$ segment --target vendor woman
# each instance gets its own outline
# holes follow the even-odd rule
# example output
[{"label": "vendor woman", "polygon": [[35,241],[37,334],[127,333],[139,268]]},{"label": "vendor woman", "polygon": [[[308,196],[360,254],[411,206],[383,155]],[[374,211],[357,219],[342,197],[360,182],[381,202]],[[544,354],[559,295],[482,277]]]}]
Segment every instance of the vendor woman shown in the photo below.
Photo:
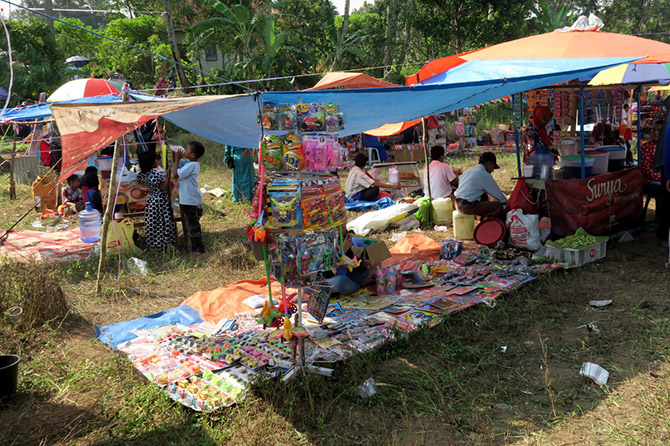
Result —
[{"label": "vendor woman", "polygon": [[525,155],[525,159],[528,159],[535,151],[537,147],[547,147],[556,159],[559,153],[552,147],[552,143],[546,129],[553,117],[553,113],[548,106],[540,105],[535,107],[532,120],[525,133],[525,139],[527,143],[527,147]]},{"label": "vendor woman", "polygon": [[347,199],[355,201],[377,201],[380,197],[380,188],[385,188],[397,190],[401,189],[401,185],[393,185],[382,183],[377,181],[368,173],[363,169],[367,163],[368,157],[364,154],[359,152],[354,159],[355,166],[349,172],[345,185],[345,194]]}]

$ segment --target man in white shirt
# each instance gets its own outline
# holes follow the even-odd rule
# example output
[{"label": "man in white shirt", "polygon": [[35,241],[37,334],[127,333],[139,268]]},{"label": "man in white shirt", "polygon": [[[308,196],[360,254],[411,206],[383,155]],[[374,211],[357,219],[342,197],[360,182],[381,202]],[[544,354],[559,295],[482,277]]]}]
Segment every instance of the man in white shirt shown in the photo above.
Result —
[{"label": "man in white shirt", "polygon": [[[455,193],[457,208],[461,213],[475,215],[482,217],[494,217],[505,221],[505,207],[507,199],[498,186],[491,174],[496,169],[501,168],[497,163],[495,154],[491,152],[485,152],[480,156],[478,165],[469,169],[460,177],[459,186]],[[494,200],[489,200],[490,195]]]},{"label": "man in white shirt", "polygon": [[[453,191],[458,185],[458,177],[462,172],[458,168],[455,172],[448,164],[444,163],[445,151],[444,147],[440,146],[433,146],[431,149],[431,162],[428,167],[430,176],[430,194],[432,198],[445,198],[453,196]],[[426,169],[424,169],[423,176],[424,192],[424,196],[428,196],[428,182]]]},{"label": "man in white shirt", "polygon": [[364,169],[368,159],[365,154],[359,153],[354,159],[355,166],[350,171],[345,184],[345,195],[348,199],[358,201],[377,201],[380,192],[380,188],[387,188],[397,190],[401,189],[401,185],[392,185],[379,182],[370,176]]}]

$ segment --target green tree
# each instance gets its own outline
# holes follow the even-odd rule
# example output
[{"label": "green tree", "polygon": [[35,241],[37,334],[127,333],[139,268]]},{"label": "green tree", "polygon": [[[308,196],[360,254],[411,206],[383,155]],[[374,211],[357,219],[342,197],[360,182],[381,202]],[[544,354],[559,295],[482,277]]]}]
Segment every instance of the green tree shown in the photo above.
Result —
[{"label": "green tree", "polygon": [[[119,70],[132,82],[136,88],[154,86],[157,77],[165,77],[171,67],[169,63],[158,60],[144,53],[106,39],[101,39],[96,51],[95,61],[107,74]],[[106,26],[103,33],[109,37],[148,51],[157,52],[164,57],[172,60],[172,53],[167,42],[165,23],[161,17],[142,15],[132,19],[115,19]]]},{"label": "green tree", "polygon": [[[64,82],[65,76],[64,58],[56,43],[54,38],[46,24],[36,19],[32,18],[24,21],[8,21],[7,25],[10,35],[12,48],[14,77],[12,97],[16,99],[12,101],[14,105],[25,99],[37,99],[40,92],[51,93]],[[6,89],[9,83],[10,71],[6,54],[0,58],[0,84]],[[7,48],[7,43],[4,33],[0,33],[0,47],[4,52]]]},{"label": "green tree", "polygon": [[[102,39],[94,35],[60,22],[55,22],[56,40],[58,47],[62,52],[66,58],[77,55],[85,56],[92,60],[96,53],[96,49]],[[86,25],[78,19],[74,18],[63,19],[65,21],[84,28],[93,31],[92,27]]]},{"label": "green tree", "polygon": [[534,12],[536,16],[535,22],[539,31],[544,32],[551,32],[562,27],[572,25],[574,13],[570,11],[570,6],[564,3],[555,8],[549,3],[543,0],[539,0]]}]

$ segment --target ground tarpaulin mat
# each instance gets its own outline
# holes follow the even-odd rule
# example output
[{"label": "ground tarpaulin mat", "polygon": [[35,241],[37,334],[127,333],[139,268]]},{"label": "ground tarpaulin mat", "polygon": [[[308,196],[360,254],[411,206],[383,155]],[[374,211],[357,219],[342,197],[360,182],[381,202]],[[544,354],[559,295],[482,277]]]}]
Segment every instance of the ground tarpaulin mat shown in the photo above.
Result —
[{"label": "ground tarpaulin mat", "polygon": [[[209,412],[232,404],[245,396],[249,382],[258,377],[271,378],[282,376],[291,368],[295,337],[304,336],[306,362],[316,367],[334,363],[363,352],[368,352],[424,325],[433,326],[443,321],[445,315],[457,312],[480,303],[495,307],[496,298],[517,288],[540,274],[567,266],[563,264],[530,265],[526,258],[512,261],[496,260],[492,252],[483,247],[469,245],[456,257],[446,260],[408,260],[397,262],[393,275],[403,277],[402,287],[379,297],[365,288],[354,294],[330,300],[321,322],[308,312],[308,303],[301,309],[304,327],[297,328],[278,323],[272,328],[264,329],[258,318],[261,313],[278,307],[251,309],[244,301],[256,306],[267,292],[266,281],[241,281],[213,291],[196,293],[184,302],[199,308],[200,312],[186,305],[156,315],[99,328],[99,338],[128,356],[133,365],[151,381],[163,388],[169,397],[197,411]],[[408,254],[432,250],[436,248],[421,237],[413,237],[397,249]],[[274,303],[281,294],[279,283],[272,283]],[[292,336],[293,340],[286,342],[282,338]]]},{"label": "ground tarpaulin mat", "polygon": [[94,244],[82,242],[79,227],[55,232],[31,231],[11,231],[4,242],[0,243],[0,257],[20,262],[39,261],[58,263],[87,259]]},{"label": "ground tarpaulin mat", "polygon": [[345,207],[347,211],[362,212],[371,210],[382,209],[394,205],[395,203],[390,197],[384,197],[374,202],[355,200],[350,200],[345,198]]}]

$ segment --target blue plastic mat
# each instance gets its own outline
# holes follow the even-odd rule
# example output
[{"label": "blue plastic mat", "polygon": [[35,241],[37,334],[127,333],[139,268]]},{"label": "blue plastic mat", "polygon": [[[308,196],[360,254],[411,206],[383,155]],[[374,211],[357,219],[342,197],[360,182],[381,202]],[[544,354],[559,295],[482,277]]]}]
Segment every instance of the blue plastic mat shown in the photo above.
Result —
[{"label": "blue plastic mat", "polygon": [[385,197],[381,199],[373,202],[349,200],[345,198],[345,207],[347,211],[354,211],[358,212],[385,208],[394,205],[395,203],[391,198]]},{"label": "blue plastic mat", "polygon": [[131,331],[141,329],[147,329],[169,324],[179,324],[188,326],[202,321],[197,310],[187,305],[182,305],[178,307],[151,315],[128,321],[124,321],[109,325],[100,327],[96,326],[96,334],[99,340],[113,347],[114,347],[135,338],[137,336]]}]

